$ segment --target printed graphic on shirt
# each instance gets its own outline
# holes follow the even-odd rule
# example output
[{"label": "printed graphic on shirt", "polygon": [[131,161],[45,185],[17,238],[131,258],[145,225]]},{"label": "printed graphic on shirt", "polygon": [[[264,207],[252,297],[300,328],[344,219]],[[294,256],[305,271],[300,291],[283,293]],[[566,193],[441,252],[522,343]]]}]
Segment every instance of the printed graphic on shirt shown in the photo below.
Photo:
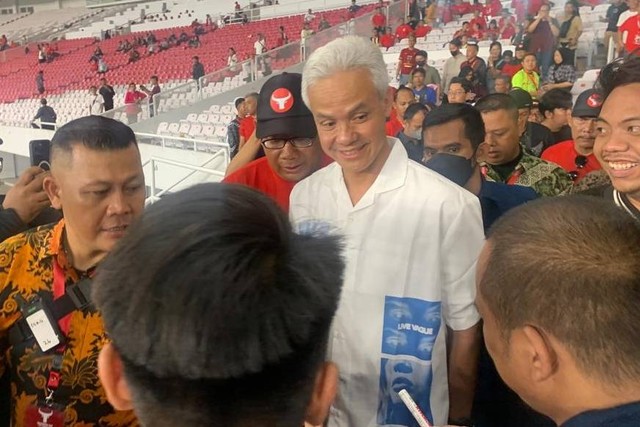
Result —
[{"label": "printed graphic on shirt", "polygon": [[429,420],[433,421],[430,405],[430,394],[432,379],[432,355],[441,320],[441,302],[431,302],[418,299],[387,296],[385,302],[382,341],[382,353],[380,373],[380,398],[377,419],[379,425],[418,427],[417,423],[397,394],[405,388]]}]

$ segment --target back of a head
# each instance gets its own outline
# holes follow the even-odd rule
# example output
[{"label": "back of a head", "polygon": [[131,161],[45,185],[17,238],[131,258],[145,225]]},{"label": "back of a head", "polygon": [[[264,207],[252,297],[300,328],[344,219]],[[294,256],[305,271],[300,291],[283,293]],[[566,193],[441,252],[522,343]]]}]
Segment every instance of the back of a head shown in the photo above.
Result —
[{"label": "back of a head", "polygon": [[340,246],[337,238],[304,236],[293,233],[286,216],[276,204],[267,197],[246,187],[226,184],[202,184],[168,196],[150,207],[117,247],[100,266],[94,289],[94,301],[102,313],[105,325],[122,360],[136,411],[144,425],[162,426],[191,425],[247,426],[272,425],[297,427],[301,425],[318,368],[324,361],[330,324],[338,303],[343,269]]},{"label": "back of a head", "polygon": [[446,124],[456,120],[462,120],[465,128],[465,137],[471,141],[474,152],[485,139],[485,127],[480,113],[473,107],[467,104],[461,103],[451,103],[449,104],[444,104],[430,112],[426,117],[423,124],[423,135],[427,129],[432,127]]},{"label": "back of a head", "polygon": [[571,355],[582,374],[600,384],[621,387],[640,382],[640,340],[638,300],[640,289],[640,226],[633,218],[610,202],[582,196],[567,197],[542,199],[514,209],[501,218],[492,228],[488,238],[490,253],[485,272],[479,284],[479,291],[486,306],[494,316],[499,328],[506,340],[514,329],[530,325],[539,328],[557,339]]},{"label": "back of a head", "polygon": [[313,52],[305,64],[302,75],[302,95],[304,103],[309,106],[308,88],[317,81],[337,73],[360,69],[366,70],[370,73],[372,81],[380,99],[385,99],[389,82],[389,78],[384,60],[380,49],[372,43],[369,39],[355,36],[347,36],[334,40]]},{"label": "back of a head", "polygon": [[90,115],[73,120],[56,130],[51,142],[51,149],[52,165],[54,165],[56,155],[62,152],[70,153],[74,145],[79,144],[96,151],[107,151],[125,149],[132,145],[137,145],[136,138],[132,129],[120,121],[105,117],[96,115]]}]

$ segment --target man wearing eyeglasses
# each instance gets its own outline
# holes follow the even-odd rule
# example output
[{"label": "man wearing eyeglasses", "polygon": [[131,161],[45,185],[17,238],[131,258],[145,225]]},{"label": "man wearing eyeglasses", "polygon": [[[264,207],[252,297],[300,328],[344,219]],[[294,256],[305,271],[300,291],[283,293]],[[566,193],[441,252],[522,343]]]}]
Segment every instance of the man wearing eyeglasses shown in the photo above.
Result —
[{"label": "man wearing eyeglasses", "polygon": [[573,139],[562,142],[550,147],[542,153],[542,159],[555,163],[568,172],[575,184],[580,181],[589,173],[601,169],[600,164],[593,153],[595,138],[595,128],[596,120],[600,112],[603,100],[602,95],[594,89],[589,89],[579,95],[573,108],[569,122]]},{"label": "man wearing eyeglasses", "polygon": [[301,73],[283,73],[269,79],[263,86],[258,97],[256,135],[265,151],[265,156],[250,163],[227,176],[223,182],[243,184],[261,191],[273,198],[287,213],[289,209],[289,196],[295,184],[331,161],[324,156],[317,139],[317,130],[311,113],[302,101],[301,94]]}]

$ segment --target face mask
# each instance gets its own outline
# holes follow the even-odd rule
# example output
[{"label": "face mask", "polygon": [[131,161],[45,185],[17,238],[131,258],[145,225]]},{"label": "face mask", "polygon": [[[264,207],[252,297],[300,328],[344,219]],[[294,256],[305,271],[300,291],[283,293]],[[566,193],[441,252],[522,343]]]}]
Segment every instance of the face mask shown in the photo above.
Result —
[{"label": "face mask", "polygon": [[426,63],[426,61],[416,61],[416,65],[421,67],[425,67],[424,66]]},{"label": "face mask", "polygon": [[416,140],[421,140],[421,130],[411,131],[406,131],[405,129],[404,133],[409,137]]},{"label": "face mask", "polygon": [[443,153],[437,153],[424,165],[427,167],[442,175],[460,186],[464,186],[468,181],[473,173],[474,167],[472,163],[472,159],[467,159],[460,156]]}]

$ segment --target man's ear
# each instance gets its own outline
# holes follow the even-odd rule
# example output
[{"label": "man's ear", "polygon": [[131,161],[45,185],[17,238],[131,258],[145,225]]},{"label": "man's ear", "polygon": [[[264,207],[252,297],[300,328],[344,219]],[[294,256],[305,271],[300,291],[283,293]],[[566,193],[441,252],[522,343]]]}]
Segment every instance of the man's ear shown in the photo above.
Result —
[{"label": "man's ear", "polygon": [[106,394],[107,399],[116,410],[124,411],[133,409],[131,395],[129,387],[124,376],[123,364],[119,354],[111,343],[107,343],[103,348],[99,356],[98,363],[98,374],[101,382]]},{"label": "man's ear", "polygon": [[525,326],[522,330],[524,338],[528,344],[531,351],[531,359],[529,365],[529,379],[536,382],[541,382],[545,381],[555,374],[558,368],[558,355],[547,335],[543,330],[532,326]]},{"label": "man's ear", "polygon": [[61,210],[62,206],[60,196],[60,187],[55,177],[51,173],[43,179],[43,188],[47,195],[54,209]]},{"label": "man's ear", "polygon": [[338,368],[334,363],[326,362],[321,367],[317,374],[312,395],[307,408],[306,417],[306,421],[310,424],[314,426],[322,425],[328,416],[330,407],[334,400],[337,393],[338,381]]}]

